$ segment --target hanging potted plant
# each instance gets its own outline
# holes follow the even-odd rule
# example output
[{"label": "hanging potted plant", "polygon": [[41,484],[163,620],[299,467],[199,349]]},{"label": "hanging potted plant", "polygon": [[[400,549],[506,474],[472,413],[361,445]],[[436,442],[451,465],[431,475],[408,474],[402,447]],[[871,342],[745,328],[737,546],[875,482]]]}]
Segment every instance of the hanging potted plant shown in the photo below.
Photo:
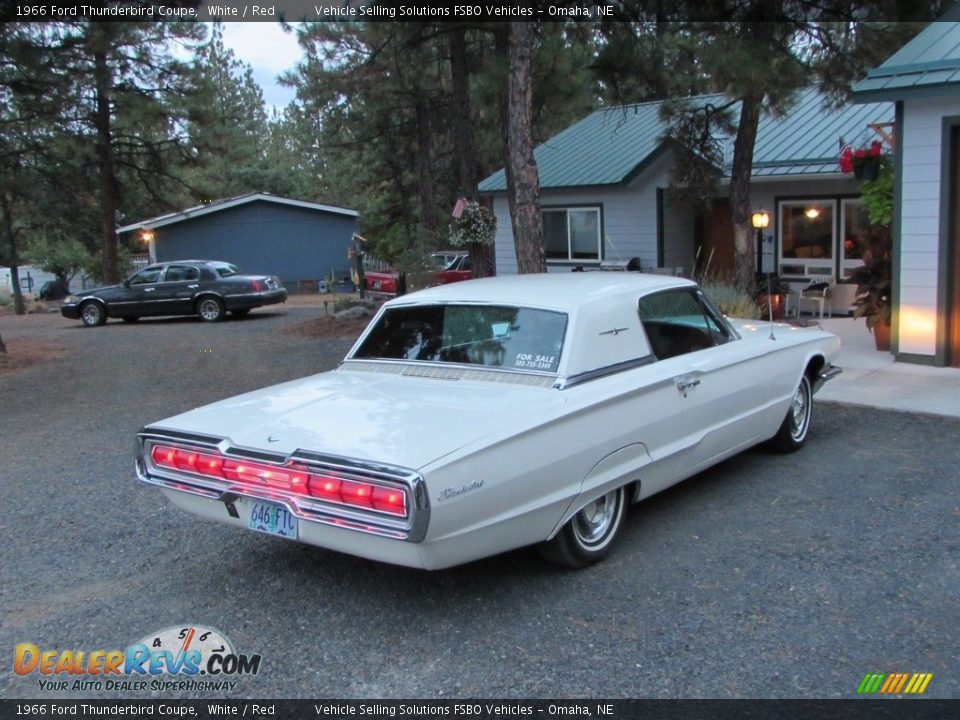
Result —
[{"label": "hanging potted plant", "polygon": [[840,153],[839,164],[841,172],[848,174],[852,173],[855,179],[867,182],[875,181],[878,177],[883,156],[883,147],[879,141],[872,141],[869,145],[855,149],[848,145],[844,144],[841,137],[842,148]]}]

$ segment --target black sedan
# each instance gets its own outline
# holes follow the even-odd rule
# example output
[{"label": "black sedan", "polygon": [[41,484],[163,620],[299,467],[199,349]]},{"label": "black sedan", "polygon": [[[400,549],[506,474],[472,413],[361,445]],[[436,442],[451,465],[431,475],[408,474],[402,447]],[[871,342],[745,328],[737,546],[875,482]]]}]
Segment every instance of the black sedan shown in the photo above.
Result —
[{"label": "black sedan", "polygon": [[227,262],[198,260],[184,260],[151,265],[134,274],[120,285],[99,288],[68,296],[61,308],[62,316],[71,319],[79,319],[87,326],[103,325],[109,316],[132,322],[144,316],[197,315],[204,321],[212,322],[221,321],[229,310],[234,316],[244,316],[253,308],[287,301],[287,292],[275,276],[241,275],[237,267]]}]

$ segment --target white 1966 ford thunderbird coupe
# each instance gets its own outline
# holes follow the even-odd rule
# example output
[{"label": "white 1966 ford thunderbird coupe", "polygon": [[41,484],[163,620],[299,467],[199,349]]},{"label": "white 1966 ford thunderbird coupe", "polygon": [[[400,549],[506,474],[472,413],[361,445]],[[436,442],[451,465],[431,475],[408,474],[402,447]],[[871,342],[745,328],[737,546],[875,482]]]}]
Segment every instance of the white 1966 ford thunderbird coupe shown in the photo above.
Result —
[{"label": "white 1966 ford thunderbird coupe", "polygon": [[820,330],[724,318],[692,281],[659,276],[597,272],[490,278],[428,289],[385,303],[338,369],[231,398],[149,425],[138,434],[137,476],[161,489],[174,504],[202,517],[379,561],[430,569],[443,568],[535,543],[548,559],[574,568],[605,558],[623,524],[626,507],[764,440],[787,452],[802,447],[810,427],[813,392],[840,370],[831,364],[841,345],[836,337]]}]

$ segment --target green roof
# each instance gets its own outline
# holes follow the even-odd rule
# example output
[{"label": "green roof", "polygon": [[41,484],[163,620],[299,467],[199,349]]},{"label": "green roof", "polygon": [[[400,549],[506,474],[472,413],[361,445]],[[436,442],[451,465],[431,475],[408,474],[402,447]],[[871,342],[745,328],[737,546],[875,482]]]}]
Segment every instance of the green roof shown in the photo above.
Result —
[{"label": "green roof", "polygon": [[[666,148],[665,137],[666,124],[660,118],[661,101],[600,109],[537,147],[534,153],[538,168],[541,188],[565,188],[622,184],[636,176]],[[866,132],[868,123],[893,123],[895,109],[888,103],[850,105],[835,109],[825,109],[822,95],[815,87],[798,94],[794,105],[781,117],[764,116],[760,121],[754,155],[753,177],[837,174],[838,140],[841,136],[852,142]],[[484,194],[506,191],[505,173],[501,170],[481,181],[479,188]],[[722,95],[694,97],[694,102],[719,104],[726,101]],[[725,172],[729,175],[732,152],[732,140],[725,155]]]},{"label": "green roof", "polygon": [[[952,90],[960,90],[960,22],[946,21],[942,19],[932,23],[912,40],[878,67],[870,71],[865,79],[852,86],[856,100],[896,99],[906,96],[941,94],[952,85]],[[960,19],[960,6],[946,13],[944,19]]]}]

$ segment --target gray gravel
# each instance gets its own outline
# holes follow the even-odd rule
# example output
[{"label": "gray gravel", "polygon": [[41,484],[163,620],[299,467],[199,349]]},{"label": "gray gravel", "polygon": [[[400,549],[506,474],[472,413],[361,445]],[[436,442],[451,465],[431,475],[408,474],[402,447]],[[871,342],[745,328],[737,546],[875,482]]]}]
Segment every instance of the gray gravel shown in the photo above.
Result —
[{"label": "gray gravel", "polygon": [[866,672],[931,672],[927,697],[959,697],[960,559],[960,421],[819,403],[808,447],[788,457],[753,450],[633,508],[625,533],[608,562],[581,572],[564,571],[543,564],[531,550],[523,550],[432,574],[379,564],[198,520],[168,505],[158,492],[132,479],[133,436],[144,424],[222,397],[333,367],[350,343],[305,339],[280,332],[282,326],[317,316],[317,309],[286,307],[215,325],[188,320],[157,320],[87,329],[58,317],[0,318],[0,332],[10,346],[29,337],[65,347],[63,358],[0,378],[0,647],[8,659],[0,673],[0,698],[151,696],[144,692],[41,693],[36,674],[23,678],[11,672],[14,645],[29,641],[45,649],[116,649],[168,626],[197,623],[221,629],[242,653],[263,655],[260,674],[239,679],[234,697],[851,697]]}]

